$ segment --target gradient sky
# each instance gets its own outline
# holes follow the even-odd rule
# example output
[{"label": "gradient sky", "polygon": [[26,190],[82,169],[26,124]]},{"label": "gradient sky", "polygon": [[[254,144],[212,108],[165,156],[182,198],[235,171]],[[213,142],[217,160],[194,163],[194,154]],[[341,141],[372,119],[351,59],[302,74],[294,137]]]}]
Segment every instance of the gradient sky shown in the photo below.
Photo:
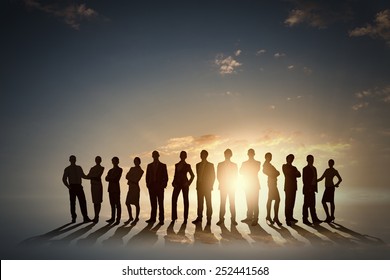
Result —
[{"label": "gradient sky", "polygon": [[263,162],[265,151],[274,153],[274,165],[280,170],[287,154],[292,153],[296,156],[295,165],[301,170],[305,164],[305,156],[310,153],[315,156],[315,162],[320,174],[326,168],[328,159],[333,158],[346,187],[386,188],[388,184],[390,125],[390,4],[386,1],[253,1],[246,0],[202,1],[47,1],[37,0],[9,1],[0,3],[0,51],[0,119],[2,131],[0,141],[2,192],[4,196],[53,194],[62,188],[61,176],[70,154],[75,154],[86,172],[90,169],[95,155],[101,155],[107,171],[111,166],[111,157],[118,156],[124,169],[131,167],[133,156],[141,156],[143,169],[151,159],[151,150],[158,149],[161,153],[161,160],[169,165],[171,172],[181,150],[188,150],[190,163],[194,165],[199,159],[199,150],[208,148],[212,162],[222,161],[225,148],[232,148],[234,155],[232,160],[239,164],[246,159],[246,152],[250,147],[256,150],[256,158]]}]

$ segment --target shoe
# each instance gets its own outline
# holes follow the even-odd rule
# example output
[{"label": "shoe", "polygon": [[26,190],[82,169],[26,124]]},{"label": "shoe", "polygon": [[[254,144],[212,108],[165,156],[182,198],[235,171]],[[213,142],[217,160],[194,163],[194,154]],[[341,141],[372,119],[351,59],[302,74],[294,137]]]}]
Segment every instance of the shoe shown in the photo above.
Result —
[{"label": "shoe", "polygon": [[231,221],[231,225],[237,226],[238,224],[235,219],[232,219]]},{"label": "shoe", "polygon": [[274,224],[274,222],[270,217],[266,217],[266,221],[267,221],[272,224]]},{"label": "shoe", "polygon": [[332,221],[332,218],[330,216],[326,218],[324,222],[329,223],[333,222]]},{"label": "shoe", "polygon": [[220,225],[224,224],[224,219],[221,219],[215,224],[219,226]]},{"label": "shoe", "polygon": [[164,225],[164,221],[162,220],[160,220],[158,224],[159,225]]},{"label": "shoe", "polygon": [[251,224],[251,226],[254,226],[258,225],[258,221],[257,220],[253,220]]},{"label": "shoe", "polygon": [[313,219],[313,224],[319,224],[323,222],[317,218],[318,219]]},{"label": "shoe", "polygon": [[303,223],[307,225],[312,226],[312,224],[309,220],[305,219],[304,218]]},{"label": "shoe", "polygon": [[278,218],[274,218],[273,222],[277,224],[278,226],[282,226],[282,224],[279,220]]},{"label": "shoe", "polygon": [[288,226],[292,226],[292,221],[286,221],[286,225]]},{"label": "shoe", "polygon": [[247,223],[251,221],[251,219],[247,217],[248,218],[246,218],[240,221],[243,223]]},{"label": "shoe", "polygon": [[297,223],[299,221],[297,219],[293,218],[292,217],[291,222]]},{"label": "shoe", "polygon": [[91,221],[96,224],[97,223],[99,222],[99,218],[95,218]]},{"label": "shoe", "polygon": [[335,217],[333,216],[331,216],[331,221],[332,223],[335,219]]},{"label": "shoe", "polygon": [[144,222],[148,223],[154,223],[157,221],[154,219],[149,219]]},{"label": "shoe", "polygon": [[136,225],[139,220],[139,218],[135,218],[133,222],[132,221],[131,225]]},{"label": "shoe", "polygon": [[112,225],[119,225],[120,221],[121,220],[116,220],[114,224]]},{"label": "shoe", "polygon": [[193,221],[191,222],[194,224],[201,223],[202,221],[202,219],[201,218],[197,218]]},{"label": "shoe", "polygon": [[92,222],[92,221],[89,217],[85,217],[87,218],[84,218],[83,223],[85,223]]},{"label": "shoe", "polygon": [[105,221],[108,223],[113,223],[114,221],[114,219],[112,218],[108,220]]},{"label": "shoe", "polygon": [[125,225],[129,224],[132,220],[133,222],[133,218],[129,218],[128,220],[124,222]]},{"label": "shoe", "polygon": [[211,225],[211,219],[209,220],[208,218],[206,225],[209,226]]},{"label": "shoe", "polygon": [[75,223],[76,222],[76,218],[72,218],[71,223]]},{"label": "shoe", "polygon": [[187,224],[187,219],[184,219],[183,224]]}]

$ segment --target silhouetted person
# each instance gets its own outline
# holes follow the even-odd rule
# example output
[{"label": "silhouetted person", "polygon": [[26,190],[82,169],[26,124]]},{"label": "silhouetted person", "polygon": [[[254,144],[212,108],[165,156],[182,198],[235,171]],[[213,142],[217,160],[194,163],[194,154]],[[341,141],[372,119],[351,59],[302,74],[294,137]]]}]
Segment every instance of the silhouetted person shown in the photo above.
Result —
[{"label": "silhouetted person", "polygon": [[291,164],[294,160],[294,154],[289,154],[286,158],[286,164],[283,164],[282,168],[285,178],[284,190],[285,192],[285,211],[286,225],[290,226],[295,223],[299,221],[293,217],[293,212],[296,198],[297,186],[297,178],[301,177],[301,174],[296,167]]},{"label": "silhouetted person", "polygon": [[304,196],[303,213],[302,211],[303,217],[303,224],[312,225],[308,219],[308,215],[309,209],[313,224],[314,223],[321,223],[317,216],[316,212],[315,203],[315,193],[318,192],[317,179],[317,171],[313,164],[314,162],[314,158],[312,155],[308,155],[306,159],[308,164],[303,168],[302,176],[303,182],[303,192]]},{"label": "silhouetted person", "polygon": [[[280,201],[280,197],[279,192],[277,188],[277,178],[280,174],[280,173],[271,163],[272,158],[272,154],[268,152],[268,153],[265,154],[265,161],[263,165],[263,173],[267,175],[268,177],[268,198],[266,207],[267,211],[267,213],[266,220],[270,222],[271,224],[276,223],[280,226],[282,225],[278,218],[278,214]],[[276,201],[274,203],[274,219],[271,219],[271,209],[272,201]]]},{"label": "silhouetted person", "polygon": [[[126,201],[126,205],[128,210],[129,217],[128,221],[124,222],[127,224],[131,222],[132,221],[132,225],[135,225],[139,220],[140,207],[139,203],[140,197],[140,191],[139,182],[142,177],[144,172],[140,166],[141,162],[140,158],[135,156],[134,160],[134,164],[135,166],[130,168],[129,172],[126,174],[126,178],[128,182],[129,189],[127,195]],[[136,216],[134,220],[134,222],[132,214],[131,205],[134,205],[136,209]]]},{"label": "silhouetted person", "polygon": [[[174,188],[172,195],[172,221],[174,222],[177,218],[177,203],[178,197],[181,191],[183,195],[184,209],[184,224],[187,223],[189,207],[189,199],[188,195],[189,191],[189,187],[191,184],[195,176],[191,168],[191,165],[186,162],[187,154],[184,150],[180,154],[180,161],[175,164],[175,169],[174,178],[172,184]],[[191,176],[188,180],[188,173]]]},{"label": "silhouetted person", "polygon": [[[119,182],[122,175],[123,169],[118,166],[119,164],[119,158],[117,157],[113,157],[112,160],[113,168],[109,170],[107,175],[106,176],[105,180],[109,183],[108,187],[109,197],[111,208],[111,217],[107,222],[112,224],[115,220],[115,225],[120,224],[121,214],[120,191],[120,186]],[[116,216],[115,218],[115,214],[116,212]]]},{"label": "silhouetted person", "polygon": [[81,212],[83,216],[83,222],[89,222],[91,221],[88,216],[87,211],[86,200],[82,185],[81,186],[82,178],[87,178],[83,171],[81,167],[75,164],[76,162],[76,158],[73,154],[69,157],[70,165],[64,169],[62,180],[65,186],[69,189],[70,203],[70,210],[72,219],[72,223],[75,223],[77,215],[76,214],[76,196],[78,200]]},{"label": "silhouetted person", "polygon": [[205,149],[200,152],[201,162],[197,163],[196,165],[197,183],[196,181],[197,195],[197,217],[192,223],[196,224],[202,222],[203,215],[204,201],[206,202],[206,209],[207,225],[211,225],[212,212],[213,214],[212,205],[211,194],[215,180],[215,173],[214,164],[207,161],[208,153]]},{"label": "silhouetted person", "polygon": [[101,208],[101,204],[103,200],[103,188],[101,179],[102,173],[103,175],[104,168],[101,164],[102,160],[100,156],[96,156],[95,161],[96,165],[91,168],[87,176],[88,179],[90,179],[91,185],[91,189],[92,201],[94,205],[94,213],[95,215],[93,221],[94,223],[98,223],[99,219],[99,215]]},{"label": "silhouetted person", "polygon": [[217,169],[217,178],[219,182],[220,196],[220,205],[219,220],[216,225],[223,225],[226,208],[226,200],[228,196],[230,209],[231,217],[231,225],[237,225],[236,219],[235,200],[235,191],[237,180],[238,172],[238,168],[236,163],[231,162],[231,158],[233,154],[231,150],[227,149],[224,153],[225,159],[224,161],[219,163]]},{"label": "silhouetted person", "polygon": [[159,159],[160,155],[157,151],[153,151],[152,155],[153,159],[152,163],[148,164],[146,174],[146,185],[148,189],[151,206],[151,211],[150,218],[145,222],[149,223],[153,223],[156,221],[157,209],[157,203],[159,208],[159,221],[162,226],[164,223],[164,189],[167,187],[168,177],[166,164],[160,162]]},{"label": "silhouetted person", "polygon": [[246,218],[241,221],[244,222],[251,222],[254,227],[258,223],[259,209],[259,197],[260,185],[258,176],[258,172],[260,171],[261,162],[254,159],[255,153],[254,149],[249,149],[247,154],[249,159],[243,163],[240,169],[240,174],[244,176],[246,185],[245,184],[245,189],[247,208]]},{"label": "silhouetted person", "polygon": [[[334,196],[336,186],[337,187],[339,187],[339,185],[342,181],[342,179],[337,170],[333,168],[334,164],[334,160],[330,159],[328,162],[329,168],[326,169],[321,177],[317,180],[318,182],[324,179],[325,177],[325,189],[322,200],[322,203],[327,216],[325,222],[329,223],[333,221],[334,221],[335,217],[334,215],[335,211]],[[338,181],[335,185],[333,181],[334,177],[338,177]],[[329,202],[331,207],[331,213],[329,213],[329,208],[328,210],[327,202]]]}]

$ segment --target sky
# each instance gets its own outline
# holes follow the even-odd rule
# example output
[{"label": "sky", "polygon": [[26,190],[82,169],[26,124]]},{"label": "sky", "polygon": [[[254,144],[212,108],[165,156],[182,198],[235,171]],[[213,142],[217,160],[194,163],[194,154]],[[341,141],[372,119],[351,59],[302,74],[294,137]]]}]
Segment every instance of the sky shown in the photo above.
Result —
[{"label": "sky", "polygon": [[[151,151],[159,149],[162,162],[166,162],[172,179],[174,163],[179,161],[180,150],[188,151],[188,162],[193,166],[198,162],[200,149],[208,149],[210,161],[216,163],[223,160],[223,152],[227,147],[233,150],[233,161],[241,165],[249,148],[255,149],[257,159],[263,163],[265,152],[272,152],[274,165],[280,170],[288,154],[293,153],[296,159],[294,163],[300,170],[306,165],[305,156],[313,153],[319,174],[325,170],[328,159],[333,158],[342,177],[345,188],[364,188],[388,191],[388,167],[390,163],[390,109],[390,4],[386,1],[255,1],[251,0],[197,1],[48,1],[36,0],[8,1],[0,3],[0,34],[2,38],[0,48],[0,122],[2,130],[0,141],[2,197],[27,197],[56,195],[64,190],[61,180],[63,170],[68,164],[69,155],[76,154],[78,163],[88,172],[96,155],[101,155],[107,171],[111,166],[111,158],[117,155],[124,170],[130,167],[135,156],[141,157],[143,169],[152,160]],[[266,186],[264,174],[260,174],[261,186]]]}]

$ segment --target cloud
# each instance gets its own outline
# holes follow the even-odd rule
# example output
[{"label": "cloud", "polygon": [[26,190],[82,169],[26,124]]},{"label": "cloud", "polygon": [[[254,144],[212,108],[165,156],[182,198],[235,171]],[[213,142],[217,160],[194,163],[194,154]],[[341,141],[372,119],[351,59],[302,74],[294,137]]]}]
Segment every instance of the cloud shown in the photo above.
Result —
[{"label": "cloud", "polygon": [[287,55],[284,53],[280,53],[278,52],[274,54],[274,57],[277,58],[285,57]]},{"label": "cloud", "polygon": [[90,20],[94,18],[98,17],[98,13],[93,9],[88,7],[84,4],[75,4],[67,3],[63,1],[51,1],[51,3],[46,3],[44,4],[37,0],[24,0],[25,5],[29,8],[39,10],[56,17],[61,19],[68,25],[74,29],[79,31],[81,22],[86,20]]},{"label": "cloud", "polygon": [[290,65],[286,68],[289,70],[294,70],[295,66],[294,65]]},{"label": "cloud", "polygon": [[222,75],[226,75],[236,73],[236,69],[242,65],[243,64],[239,62],[231,56],[225,57],[221,54],[218,54],[214,62],[219,68],[219,73]]},{"label": "cloud", "polygon": [[243,51],[239,49],[235,51],[235,56],[239,56],[242,52]]},{"label": "cloud", "polygon": [[387,9],[378,13],[377,13],[373,24],[368,24],[365,26],[356,28],[349,32],[349,36],[352,37],[369,36],[373,38],[379,38],[385,40],[385,41],[389,46],[390,44],[390,10],[388,9]]},{"label": "cloud", "polygon": [[339,20],[347,20],[351,18],[351,14],[350,9],[347,4],[342,1],[338,2],[328,1],[320,1],[298,0],[292,0],[295,6],[289,13],[288,17],[284,21],[285,25],[292,27],[297,25],[306,23],[310,26],[321,29],[325,28],[329,25]]},{"label": "cloud", "polygon": [[364,108],[368,107],[371,102],[379,102],[385,104],[390,104],[390,85],[386,85],[388,86],[381,87],[377,87],[370,89],[363,90],[359,92],[355,93],[355,97],[357,100],[356,104],[352,105],[352,109],[356,111]]},{"label": "cloud", "polygon": [[265,49],[261,49],[257,51],[256,54],[257,55],[261,55],[267,52]]}]

